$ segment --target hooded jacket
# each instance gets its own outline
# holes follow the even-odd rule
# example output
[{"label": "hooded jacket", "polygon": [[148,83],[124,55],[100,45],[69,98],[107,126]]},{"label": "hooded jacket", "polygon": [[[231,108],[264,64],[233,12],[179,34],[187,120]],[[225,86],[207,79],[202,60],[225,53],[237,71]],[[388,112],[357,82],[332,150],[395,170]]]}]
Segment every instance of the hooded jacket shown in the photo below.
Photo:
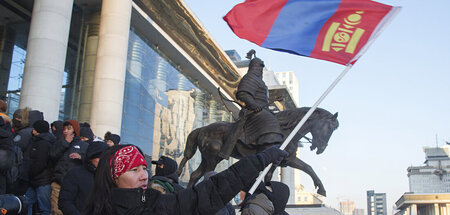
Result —
[{"label": "hooded jacket", "polygon": [[[53,181],[61,184],[63,180],[66,173],[71,169],[76,166],[81,166],[85,157],[88,144],[82,141],[79,136],[75,136],[72,141],[73,142],[68,143],[65,139],[58,141],[54,144],[52,149],[50,152],[50,156],[53,162],[57,163],[56,164]],[[77,153],[81,156],[81,160],[79,159],[72,159],[68,156],[73,153]]]},{"label": "hooded jacket", "polygon": [[241,215],[272,215],[274,211],[274,206],[272,203],[264,193],[260,193],[255,196],[247,201],[245,205],[243,205],[243,209],[242,210]]},{"label": "hooded jacket", "polygon": [[[37,110],[31,110],[27,109],[27,108],[22,111],[22,125],[23,127],[19,129],[21,130],[16,131],[16,135],[14,138],[14,142],[20,146],[23,152],[25,152],[31,139],[32,135],[32,130],[33,130],[32,126],[36,121],[44,119],[43,114],[43,113]],[[28,110],[29,110],[27,113],[24,112]]]},{"label": "hooded jacket", "polygon": [[94,142],[88,146],[83,166],[78,166],[73,168],[66,174],[62,183],[60,192],[59,197],[58,206],[61,211],[66,215],[77,215],[84,210],[86,206],[86,202],[89,196],[93,186],[95,167],[90,160],[91,159],[100,157],[101,153],[110,147],[106,143],[102,142]]}]

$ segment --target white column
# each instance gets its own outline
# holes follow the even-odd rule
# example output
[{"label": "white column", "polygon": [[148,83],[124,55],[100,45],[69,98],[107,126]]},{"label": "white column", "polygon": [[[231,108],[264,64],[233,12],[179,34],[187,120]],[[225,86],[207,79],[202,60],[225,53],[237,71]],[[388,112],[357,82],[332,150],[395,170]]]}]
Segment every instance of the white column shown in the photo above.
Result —
[{"label": "white column", "polygon": [[90,122],[90,114],[92,106],[92,101],[95,71],[97,54],[98,40],[99,36],[100,16],[100,12],[95,12],[91,14],[87,24],[88,32],[86,40],[85,55],[83,65],[83,69],[80,102],[79,100],[78,118],[79,122]]},{"label": "white column", "polygon": [[417,205],[415,204],[413,204],[409,207],[411,207],[411,213],[409,214],[413,215],[417,215]]},{"label": "white column", "polygon": [[127,57],[128,41],[130,26],[132,0],[103,0],[102,5],[100,24],[99,42],[98,46],[92,105],[91,114],[91,126],[94,132],[98,136],[103,136],[108,130],[113,133],[120,134],[121,126],[124,89]]},{"label": "white column", "polygon": [[290,195],[287,204],[295,204],[295,193],[294,172],[293,168],[289,167],[284,167],[282,168],[281,169],[281,182],[285,184],[289,187],[290,191]]},{"label": "white column", "polygon": [[58,119],[63,75],[65,64],[73,0],[34,0],[30,30],[28,37],[27,51],[20,99],[19,108],[30,107],[33,109],[42,111],[46,120],[52,122]]}]

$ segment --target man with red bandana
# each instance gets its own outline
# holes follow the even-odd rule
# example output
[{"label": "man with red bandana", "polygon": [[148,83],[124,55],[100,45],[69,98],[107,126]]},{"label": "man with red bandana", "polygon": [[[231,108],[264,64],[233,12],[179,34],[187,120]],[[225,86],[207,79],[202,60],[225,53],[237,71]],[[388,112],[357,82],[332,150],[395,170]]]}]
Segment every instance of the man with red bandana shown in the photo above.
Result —
[{"label": "man with red bandana", "polygon": [[163,214],[170,215],[193,214],[214,214],[222,208],[241,190],[248,190],[251,186],[260,172],[270,163],[278,164],[289,154],[274,146],[260,153],[243,158],[226,170],[212,177],[208,180],[205,180],[193,187],[182,190],[177,193],[163,194],[156,190],[147,188],[148,178],[147,164],[145,161],[141,151],[135,146],[131,145],[117,145],[110,148],[102,154],[95,176],[93,190],[89,199],[86,214],[94,215],[109,214],[131,214],[135,215],[144,214]]}]

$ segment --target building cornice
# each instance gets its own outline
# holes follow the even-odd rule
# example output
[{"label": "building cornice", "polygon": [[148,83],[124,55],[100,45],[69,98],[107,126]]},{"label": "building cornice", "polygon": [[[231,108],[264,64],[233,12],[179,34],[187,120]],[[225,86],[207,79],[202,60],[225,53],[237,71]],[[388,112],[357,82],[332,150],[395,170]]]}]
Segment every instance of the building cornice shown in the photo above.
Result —
[{"label": "building cornice", "polygon": [[145,10],[149,17],[163,29],[175,42],[199,64],[221,87],[224,90],[230,95],[234,97],[233,93],[234,88],[228,84],[239,80],[240,76],[236,67],[231,60],[213,39],[191,11],[182,0],[136,0],[135,3]]}]

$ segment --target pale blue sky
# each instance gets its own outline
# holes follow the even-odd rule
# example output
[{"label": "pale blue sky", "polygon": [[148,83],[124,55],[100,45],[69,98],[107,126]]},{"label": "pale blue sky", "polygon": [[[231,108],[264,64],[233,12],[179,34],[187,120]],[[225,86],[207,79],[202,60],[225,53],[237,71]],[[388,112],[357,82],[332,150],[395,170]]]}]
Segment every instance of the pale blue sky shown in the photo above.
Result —
[{"label": "pale blue sky", "polygon": [[[450,0],[379,0],[378,2],[396,6],[402,6],[402,10],[362,57],[323,102],[320,106],[332,112],[339,112],[340,127],[332,136],[328,147],[323,154],[317,155],[309,150],[309,144],[302,152],[301,158],[311,165],[324,183],[328,196],[325,200],[326,204],[338,208],[337,200],[347,200],[355,201],[356,207],[366,209],[366,190],[373,190],[387,194],[387,206],[390,214],[394,204],[404,192],[409,192],[409,185],[406,169],[410,166],[421,166],[425,160],[422,146],[436,146],[436,137],[440,146],[450,139],[450,12]],[[273,71],[295,71],[300,83],[300,106],[311,106],[342,71],[344,66],[324,61],[283,53],[261,48],[234,35],[222,18],[234,5],[244,1],[202,0],[185,0],[186,4],[191,8],[223,50],[234,49],[243,57],[249,49],[255,49],[258,57],[264,60],[266,65]],[[302,182],[307,190],[313,191],[312,180],[303,173]]]}]

